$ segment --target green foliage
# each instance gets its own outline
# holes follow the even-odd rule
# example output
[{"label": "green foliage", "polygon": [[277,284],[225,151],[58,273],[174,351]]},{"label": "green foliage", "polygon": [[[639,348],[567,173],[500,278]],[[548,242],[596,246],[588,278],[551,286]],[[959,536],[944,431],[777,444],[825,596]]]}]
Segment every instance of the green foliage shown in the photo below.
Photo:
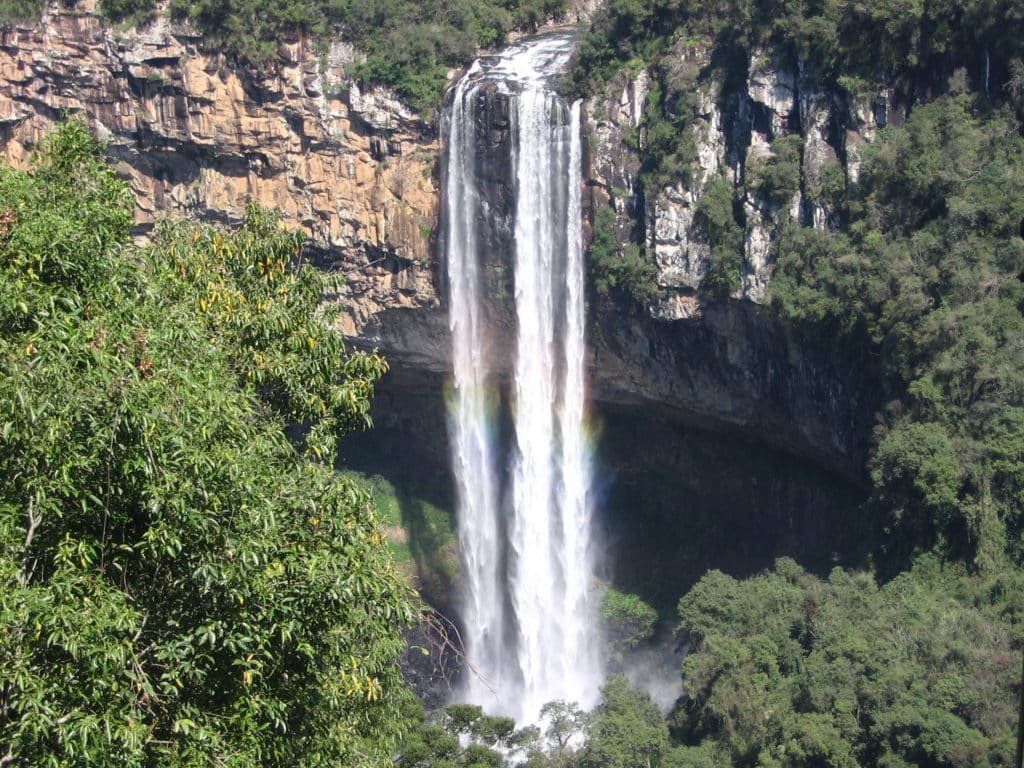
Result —
[{"label": "green foliage", "polygon": [[601,603],[600,614],[603,631],[612,660],[621,660],[625,654],[651,639],[653,635],[658,616],[655,610],[636,595],[622,592],[609,586],[604,592]]},{"label": "green foliage", "polygon": [[753,49],[770,49],[802,63],[805,68],[829,80],[858,78],[873,81],[880,77],[908,89],[923,82],[943,85],[958,67],[970,66],[979,86],[986,75],[986,64],[976,52],[987,52],[988,78],[998,86],[990,89],[994,97],[1002,83],[1012,80],[1011,60],[1024,58],[1024,40],[1019,32],[1024,28],[1024,8],[1011,0],[979,1],[937,0],[928,3],[887,0],[865,4],[832,1],[809,5],[768,0],[724,2],[716,0],[611,0],[602,6],[582,44],[576,77],[580,90],[592,91],[627,61],[638,56],[650,61],[668,49],[674,38],[697,38],[713,41],[717,59],[744,60]]},{"label": "green foliage", "polygon": [[554,748],[556,756],[565,757],[572,749],[574,743],[587,727],[590,717],[576,704],[558,700],[547,703],[541,709],[541,719],[548,724],[545,733],[548,744]]},{"label": "green foliage", "polygon": [[641,304],[650,303],[658,294],[655,268],[643,255],[637,245],[633,243],[620,247],[616,234],[616,219],[615,210],[608,206],[600,206],[595,213],[592,238],[588,252],[588,265],[591,277],[598,292],[604,294],[618,290]]},{"label": "green foliage", "polygon": [[702,282],[702,288],[712,294],[724,296],[739,288],[741,284],[744,255],[744,231],[737,219],[733,186],[725,175],[716,175],[698,201],[695,222],[703,231],[711,248],[708,269]]},{"label": "green foliage", "polygon": [[42,14],[44,3],[40,0],[0,0],[0,24],[22,22],[34,22],[39,20]]},{"label": "green foliage", "polygon": [[[596,14],[592,26],[582,39],[573,76],[576,93],[584,95],[605,94],[616,73],[646,65],[652,85],[639,130],[626,138],[641,158],[640,186],[650,200],[669,184],[690,179],[695,139],[704,118],[697,106],[700,89],[712,96],[718,86],[729,94],[742,89],[752,53],[767,50],[788,69],[807,74],[826,86],[858,96],[879,81],[914,102],[921,92],[963,94],[972,84],[991,103],[1010,102],[1022,116],[1024,106],[1024,9],[1006,0],[998,2],[870,3],[828,2],[808,5],[761,0],[754,2],[720,2],[708,0],[608,0]],[[759,192],[778,206],[785,206],[802,187],[810,201],[824,204],[844,217],[847,195],[846,180],[838,163],[825,166],[817,178],[801,179],[800,137],[793,135],[775,138],[770,157],[754,159],[746,169],[748,191]],[[725,296],[739,284],[740,261],[730,224],[726,244],[713,247],[705,290]],[[896,211],[923,195],[934,203],[943,198],[942,178],[935,177],[933,187],[913,190],[909,199],[893,194],[889,201]],[[960,177],[972,158],[954,158],[941,156],[947,181]],[[806,314],[839,314],[834,307],[824,306],[820,297],[805,296],[813,305]],[[728,119],[736,121],[735,104],[722,101],[717,106]],[[942,136],[934,135],[934,147],[943,146]],[[960,121],[953,119],[947,122],[955,132]],[[800,251],[798,242],[790,249],[795,255]],[[734,216],[742,229],[742,215]]]},{"label": "green foliage", "polygon": [[[930,422],[918,423],[911,422],[894,426],[880,442],[872,462],[872,478],[877,488],[887,496],[885,507],[897,520],[914,515],[918,527],[943,529],[958,512],[959,493],[963,475],[963,469],[956,449],[942,425]],[[917,541],[926,541],[935,537],[922,536],[918,530]]]},{"label": "green foliage", "polygon": [[742,582],[712,570],[679,602],[680,631],[696,648],[684,663],[686,697],[674,716],[673,731],[690,746],[730,757],[727,764],[775,766],[990,766],[1007,764],[1013,749],[1014,699],[1009,693],[1018,670],[1019,652],[1012,645],[1022,629],[1021,574],[1016,572],[991,580],[969,578],[929,556],[919,560],[913,569],[880,588],[869,575],[835,569],[826,582],[803,572],[791,561],[780,560],[774,570]]},{"label": "green foliage", "polygon": [[580,768],[653,768],[659,766],[670,748],[668,729],[662,716],[647,694],[632,688],[624,676],[618,675],[610,678],[602,688],[602,701],[593,714],[587,730],[587,742],[581,753]]},{"label": "green foliage", "polygon": [[444,709],[444,722],[446,730],[454,734],[462,734],[470,732],[483,715],[481,706],[465,704],[451,704]]},{"label": "green foliage", "polygon": [[535,729],[515,731],[515,722],[511,718],[486,715],[479,706],[464,704],[450,704],[434,716],[427,716],[420,705],[407,708],[408,732],[398,746],[394,764],[399,768],[506,768],[506,760],[496,748],[515,749],[532,747],[539,735]]},{"label": "green foliage", "polygon": [[310,455],[326,463],[334,463],[338,435],[370,425],[369,402],[374,384],[387,369],[384,360],[376,354],[346,351],[339,335],[328,326],[332,316],[318,311],[321,298],[330,285],[325,273],[297,262],[302,236],[283,227],[278,217],[251,205],[242,229],[231,233],[183,222],[168,223],[157,232],[157,248],[164,260],[166,289],[175,300],[194,303],[211,334],[223,338],[235,351],[231,367],[259,392],[264,402],[284,421],[309,426],[303,442]]},{"label": "green foliage", "polygon": [[794,195],[800,190],[801,172],[802,137],[796,133],[776,138],[771,145],[771,154],[750,163],[747,170],[748,186],[752,187],[778,206],[784,206],[790,203]]},{"label": "green foliage", "polygon": [[[30,173],[0,167],[0,679],[0,744],[10,765],[386,765],[400,725],[399,706],[404,695],[395,660],[402,646],[399,628],[414,617],[408,589],[395,574],[367,494],[306,455],[318,453],[321,418],[337,426],[361,422],[378,361],[345,357],[311,312],[317,279],[280,268],[293,256],[296,239],[256,210],[237,233],[192,226],[171,227],[150,250],[131,247],[132,200],[126,186],[102,163],[84,126],[72,121],[53,135]],[[297,417],[311,428],[303,455],[285,437],[284,424]]]},{"label": "green foliage", "polygon": [[659,190],[673,183],[690,183],[696,155],[695,138],[691,123],[692,112],[695,107],[693,85],[697,75],[683,67],[681,72],[672,72],[665,76],[671,82],[664,88],[657,82],[653,83],[645,101],[644,110],[638,131],[638,142],[633,148],[640,151],[642,161],[640,180],[645,189]]},{"label": "green foliage", "polygon": [[480,47],[500,44],[512,28],[534,28],[542,21],[564,13],[565,0],[513,0],[496,4],[488,0],[458,0],[454,2],[399,0],[202,0],[198,2],[171,0],[172,15],[189,18],[203,33],[207,41],[237,56],[262,64],[274,61],[279,43],[288,35],[309,34],[328,39],[339,34],[368,55],[365,62],[355,67],[353,74],[365,81],[389,84],[410,104],[423,111],[436,107],[441,102],[447,67],[463,64]]},{"label": "green foliage", "polygon": [[775,255],[782,268],[778,269],[772,283],[772,302],[779,312],[801,328],[811,329],[825,337],[835,335],[852,339],[865,336],[865,320],[862,310],[869,295],[862,292],[867,259],[850,252],[848,238],[842,234],[801,227],[788,222],[783,224],[775,246]]},{"label": "green foliage", "polygon": [[805,190],[809,200],[819,203],[834,211],[842,210],[846,204],[847,186],[846,171],[838,161],[827,162],[820,170],[820,179],[815,183],[809,178]]},{"label": "green foliage", "polygon": [[808,332],[839,338],[849,347],[872,346],[880,362],[886,392],[894,393],[871,466],[875,505],[891,520],[889,550],[901,555],[943,540],[980,567],[996,567],[1007,542],[1017,558],[1021,553],[1021,447],[1015,409],[1024,397],[1024,288],[1024,243],[1018,233],[1024,214],[1024,143],[1007,109],[981,115],[972,110],[970,98],[961,93],[916,108],[903,128],[887,128],[867,150],[860,182],[849,191],[850,226],[842,233],[824,233],[788,226],[777,242],[778,268],[772,290],[774,306]]},{"label": "green foliage", "polygon": [[665,46],[671,22],[663,11],[661,2],[647,2],[643,0],[613,0],[600,6],[590,28],[581,38],[577,55],[577,64],[573,72],[574,88],[579,95],[594,95],[627,61],[648,61]]},{"label": "green foliage", "polygon": [[142,21],[152,18],[156,10],[156,0],[100,0],[100,9],[105,16],[114,21],[121,21],[125,20]]},{"label": "green foliage", "polygon": [[[375,511],[388,536],[388,545],[394,560],[401,571],[414,579],[418,590],[433,605],[451,604],[458,579],[459,567],[455,523],[449,499],[444,498],[446,478],[433,476],[426,478],[414,471],[407,472],[398,465],[393,455],[373,456],[368,446],[360,445],[358,452],[351,449],[341,457],[345,466],[358,465],[368,471],[364,473],[345,468],[342,473],[370,494]],[[376,471],[388,471],[394,483],[380,475]]]}]

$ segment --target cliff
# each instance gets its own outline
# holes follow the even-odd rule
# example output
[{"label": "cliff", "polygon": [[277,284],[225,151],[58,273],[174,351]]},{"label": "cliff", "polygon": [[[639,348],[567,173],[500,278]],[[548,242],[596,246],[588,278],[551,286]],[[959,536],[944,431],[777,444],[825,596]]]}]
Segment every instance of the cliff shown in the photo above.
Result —
[{"label": "cliff", "polygon": [[[693,557],[675,571],[693,579],[707,566],[700,531],[750,528],[749,547],[736,548],[737,568],[757,568],[782,550],[809,560],[853,551],[857,534],[844,500],[858,495],[871,425],[870,369],[796,336],[762,306],[772,277],[771,242],[783,214],[826,227],[833,213],[813,190],[801,189],[784,205],[753,191],[745,201],[743,285],[729,298],[709,300],[699,287],[708,268],[709,244],[694,219],[697,204],[714,174],[726,173],[738,186],[779,135],[799,135],[805,179],[817,179],[833,164],[851,178],[857,173],[857,150],[887,117],[885,92],[848,105],[764,52],[752,57],[744,86],[727,88],[707,74],[706,50],[690,47],[676,52],[681,81],[695,92],[696,169],[690,181],[646,193],[638,181],[640,159],[628,134],[637,132],[651,80],[647,72],[621,75],[586,106],[589,209],[612,201],[620,215],[619,239],[640,241],[656,265],[662,299],[639,310],[594,295],[591,307],[590,377],[597,418],[606,428],[601,457],[607,477],[616,477],[607,524],[621,551],[652,551],[679,537],[635,538],[636,530],[663,531],[671,519],[694,546],[663,552],[664,559]],[[141,29],[110,28],[87,0],[71,6],[52,4],[40,24],[0,28],[0,150],[9,162],[21,166],[62,112],[82,116],[108,143],[108,151],[138,197],[138,235],[145,238],[162,216],[179,214],[217,222],[237,221],[250,198],[278,210],[310,235],[310,254],[319,266],[344,272],[339,328],[355,345],[381,348],[393,366],[376,400],[373,454],[387,456],[385,467],[446,475],[444,383],[448,366],[449,342],[437,250],[440,177],[438,126],[411,113],[383,89],[363,92],[344,73],[358,54],[338,43],[323,51],[305,39],[283,43],[277,68],[263,73],[238,67],[204,48],[190,29],[163,20]],[[506,106],[494,99],[482,112],[492,129],[478,162],[489,167],[495,220],[486,269],[495,282],[497,324],[507,323],[508,275],[501,262],[511,209]],[[630,515],[637,524],[628,530],[619,524]]]},{"label": "cliff", "polygon": [[[616,208],[618,242],[640,244],[654,268],[659,297],[643,310],[603,323],[596,378],[619,381],[618,388],[689,414],[752,431],[790,452],[805,455],[855,480],[862,472],[872,420],[874,375],[869,361],[841,359],[833,350],[794,334],[766,308],[774,265],[772,248],[781,228],[790,222],[827,230],[840,224],[836,192],[857,180],[861,149],[887,123],[902,124],[906,115],[891,89],[881,84],[854,97],[820,80],[798,61],[785,60],[770,51],[756,50],[727,76],[706,44],[681,40],[659,63],[657,70],[622,71],[586,104],[591,212],[606,204]],[[743,240],[740,279],[725,299],[706,290],[713,244],[699,211],[702,199],[716,179],[725,179],[741,210],[734,213]],[[654,88],[661,88],[661,99],[688,114],[672,115],[690,136],[692,160],[684,176],[653,190],[642,172],[650,124],[645,114]],[[793,188],[780,190],[765,183],[766,167],[790,161]],[[779,157],[788,138],[795,157]]]},{"label": "cliff", "polygon": [[[656,266],[662,297],[650,310],[655,317],[672,320],[699,316],[705,297],[701,288],[709,270],[711,242],[697,218],[698,204],[715,177],[726,177],[731,187],[741,191],[743,235],[742,281],[730,292],[731,298],[765,303],[773,269],[771,247],[780,226],[787,220],[821,229],[836,227],[840,223],[832,187],[844,188],[858,178],[861,150],[885,124],[903,124],[906,114],[893,89],[881,83],[853,95],[820,79],[800,61],[789,60],[766,50],[755,50],[738,68],[733,61],[729,70],[713,60],[709,45],[686,40],[677,43],[659,64],[659,71],[622,72],[606,85],[603,95],[588,101],[589,134],[593,136],[591,178],[598,205],[611,200],[623,222],[634,221],[639,233],[620,227],[620,240],[640,240]],[[663,90],[662,100],[689,114],[673,115],[691,133],[693,158],[686,181],[672,181],[657,189],[645,189],[640,182],[640,157],[635,145],[646,150],[648,128],[644,120],[655,73]],[[794,139],[794,187],[768,190],[763,178],[766,166],[779,161],[778,139]]]},{"label": "cliff", "polygon": [[81,116],[108,144],[108,152],[137,195],[137,232],[143,237],[162,216],[183,215],[218,222],[238,221],[250,199],[277,210],[307,232],[320,262],[347,274],[342,330],[353,334],[381,307],[428,307],[438,304],[432,277],[431,239],[437,215],[438,144],[435,129],[381,89],[364,93],[344,75],[357,54],[340,43],[323,53],[310,40],[298,39],[281,45],[279,67],[266,73],[234,67],[220,55],[205,50],[191,30],[162,19],[142,29],[113,28],[99,17],[95,0],[81,0],[72,6],[50,3],[40,24],[0,27],[0,153],[14,166],[24,166],[38,143],[62,114]]}]

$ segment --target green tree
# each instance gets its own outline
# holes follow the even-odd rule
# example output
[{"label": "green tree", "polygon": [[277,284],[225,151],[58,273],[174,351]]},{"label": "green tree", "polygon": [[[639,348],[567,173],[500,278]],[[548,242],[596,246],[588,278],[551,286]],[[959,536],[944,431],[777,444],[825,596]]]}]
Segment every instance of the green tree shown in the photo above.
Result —
[{"label": "green tree", "polygon": [[872,503],[891,532],[886,544],[893,564],[902,563],[909,553],[943,541],[949,551],[983,568],[998,568],[1006,553],[1019,558],[1022,552],[1019,473],[993,456],[1019,456],[1019,438],[1011,413],[1024,395],[1024,283],[1024,244],[1019,235],[1024,212],[1024,142],[1008,109],[980,112],[962,91],[916,108],[903,128],[887,128],[865,152],[865,172],[849,192],[849,224],[842,233],[821,233],[791,225],[782,228],[776,246],[778,267],[772,289],[773,304],[806,332],[837,340],[849,355],[870,350],[889,401],[877,407],[883,415],[870,465],[874,491]]},{"label": "green tree", "polygon": [[600,206],[595,213],[592,237],[587,256],[588,267],[595,287],[599,293],[606,294],[616,291],[642,304],[647,304],[658,296],[655,267],[642,255],[638,245],[632,243],[622,246],[618,243],[615,230],[616,217],[614,209],[608,206]]},{"label": "green tree", "polygon": [[801,154],[803,146],[803,138],[798,134],[790,134],[775,139],[771,145],[771,154],[749,164],[747,171],[748,183],[755,187],[777,206],[787,206],[800,188],[801,174]]},{"label": "green tree", "polygon": [[635,595],[622,592],[612,587],[607,587],[601,601],[600,616],[609,653],[613,662],[621,662],[626,654],[650,640],[653,635],[658,616],[656,610]]},{"label": "green tree", "polygon": [[[365,492],[310,459],[288,441],[284,428],[293,416],[311,422],[316,411],[336,424],[362,420],[369,383],[381,369],[371,357],[355,363],[355,382],[344,365],[327,375],[339,352],[310,314],[316,278],[278,269],[294,257],[295,238],[269,235],[269,220],[255,212],[235,234],[193,227],[169,230],[154,247],[140,251],[131,246],[132,200],[127,188],[101,160],[83,124],[70,121],[50,138],[30,173],[0,167],[0,680],[0,759],[11,765],[386,765],[400,726],[399,628],[415,616],[410,592],[390,566],[386,545]],[[280,365],[313,373],[306,391]],[[249,306],[273,296],[274,308]]]},{"label": "green tree", "polygon": [[743,229],[736,219],[734,190],[731,183],[726,176],[719,174],[714,177],[698,201],[694,222],[702,229],[710,247],[709,266],[701,287],[713,294],[724,296],[739,288],[741,284],[744,253],[744,236]]},{"label": "green tree", "polygon": [[804,572],[792,560],[780,559],[773,570],[742,581],[712,570],[679,602],[680,633],[695,649],[684,661],[684,699],[672,718],[673,733],[687,745],[673,756],[686,764],[757,766],[891,766],[896,765],[983,766],[1006,764],[1012,751],[1015,716],[1011,688],[1018,672],[1016,643],[1022,622],[1019,571],[990,579],[966,576],[962,566],[944,564],[932,554],[918,558],[913,568],[880,588],[871,575],[835,569],[825,581]]},{"label": "green tree", "polygon": [[669,750],[668,730],[663,717],[648,695],[631,687],[625,676],[617,675],[610,678],[601,689],[602,701],[593,714],[587,729],[587,742],[582,751],[580,765],[584,768],[657,768]]}]

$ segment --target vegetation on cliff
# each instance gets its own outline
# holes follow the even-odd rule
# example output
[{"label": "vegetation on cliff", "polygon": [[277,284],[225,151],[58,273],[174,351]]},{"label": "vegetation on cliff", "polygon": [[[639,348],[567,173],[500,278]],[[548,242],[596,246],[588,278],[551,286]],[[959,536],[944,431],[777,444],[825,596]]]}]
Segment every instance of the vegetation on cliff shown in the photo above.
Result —
[{"label": "vegetation on cliff", "polygon": [[867,151],[863,174],[844,202],[847,225],[835,232],[787,225],[777,243],[778,273],[772,290],[775,307],[807,332],[842,340],[844,348],[870,348],[876,353],[889,401],[881,413],[871,471],[874,507],[884,515],[887,527],[884,547],[899,558],[938,545],[980,570],[998,570],[1024,556],[1024,326],[1024,242],[1019,233],[1024,214],[1024,142],[1009,108],[982,111],[967,92],[951,94],[913,110],[904,128],[885,129]]},{"label": "vegetation on cliff", "polygon": [[[299,240],[273,217],[254,208],[237,232],[183,224],[168,226],[146,250],[130,244],[133,198],[102,160],[84,126],[71,121],[52,136],[29,173],[0,167],[0,736],[0,761],[5,765],[378,765],[387,762],[400,727],[404,694],[397,668],[402,626],[414,617],[412,594],[394,572],[367,493],[331,470],[337,431],[365,421],[368,395],[384,364],[374,355],[345,353],[338,338],[316,314],[325,278],[294,263]],[[286,423],[304,423],[306,435],[296,444],[285,435]]]},{"label": "vegetation on cliff", "polygon": [[657,296],[657,287],[655,282],[656,270],[649,260],[645,259],[639,245],[632,243],[623,247],[618,242],[616,236],[616,214],[612,207],[602,206],[595,211],[593,229],[587,253],[587,267],[589,276],[598,292],[605,294],[613,291],[628,296],[641,303],[652,301]]},{"label": "vegetation on cliff", "polygon": [[730,0],[724,3],[702,0],[608,0],[582,44],[576,83],[590,90],[633,58],[651,62],[680,40],[704,40],[715,48],[717,65],[728,65],[727,59],[740,59],[755,49],[770,49],[784,60],[797,62],[826,81],[838,85],[857,79],[864,85],[880,80],[896,85],[906,92],[942,86],[955,70],[966,66],[984,93],[995,94],[1011,79],[1024,52],[1020,31],[1024,24],[1024,8],[1012,0],[935,0],[923,4],[884,0],[868,4],[839,0],[814,3],[787,3],[774,0]]},{"label": "vegetation on cliff", "polygon": [[[797,766],[987,766],[1011,763],[1024,629],[1020,598],[1024,543],[1024,140],[1024,9],[1012,3],[842,3],[703,2],[610,0],[583,41],[574,80],[579,93],[599,94],[614,74],[646,68],[653,79],[638,132],[626,139],[640,154],[640,192],[652,198],[670,183],[692,187],[697,158],[694,126],[701,117],[697,89],[706,85],[726,119],[744,93],[752,55],[767,50],[773,66],[795,74],[796,85],[829,93],[842,135],[857,100],[884,90],[907,114],[906,124],[885,126],[860,154],[859,174],[845,174],[845,154],[810,178],[797,108],[765,154],[741,159],[739,178],[716,176],[701,188],[694,223],[711,247],[710,267],[701,290],[707,300],[739,288],[747,204],[767,213],[776,268],[769,296],[772,309],[810,344],[827,344],[877,375],[876,426],[865,476],[871,490],[861,512],[876,525],[867,570],[811,575],[784,559],[772,571],[741,581],[712,570],[679,602],[679,637],[693,647],[683,668],[685,694],[669,719],[673,740],[687,752],[682,765]],[[797,195],[829,211],[825,225],[791,213]],[[613,221],[605,223],[606,251],[621,254]]]},{"label": "vegetation on cliff", "polygon": [[[890,89],[899,104],[910,105],[949,92],[950,83],[971,84],[981,111],[1009,102],[1024,116],[1024,10],[1013,2],[854,3],[841,1],[807,4],[778,3],[771,0],[738,0],[719,4],[694,0],[609,0],[599,11],[592,26],[582,38],[572,83],[577,95],[599,95],[614,73],[647,68],[652,78],[638,129],[626,138],[641,158],[639,185],[645,198],[652,199],[669,184],[692,186],[697,159],[694,129],[707,105],[701,105],[698,93],[702,87],[718,99],[717,109],[736,122],[737,101],[727,98],[744,89],[752,54],[769,52],[773,66],[798,76],[797,90],[808,88],[832,94],[837,110],[883,88]],[[800,116],[788,116],[797,135],[774,135],[770,154],[740,159],[742,183],[719,179],[704,194],[715,199],[707,203],[716,215],[704,236],[711,246],[711,268],[702,288],[711,295],[725,295],[741,287],[742,235],[746,225],[743,203],[784,207],[799,190],[810,200],[835,202],[845,196],[845,182],[838,162],[822,170],[822,178],[801,179]],[[840,132],[850,127],[841,115],[829,131]],[[651,280],[643,292],[649,294],[654,286]],[[722,192],[731,193],[732,202],[723,199]]]},{"label": "vegetation on cliff", "polygon": [[[203,44],[250,65],[274,66],[281,42],[301,36],[315,37],[323,46],[336,39],[352,43],[367,58],[350,73],[363,82],[380,83],[393,87],[400,97],[417,109],[425,112],[440,105],[448,67],[465,65],[479,48],[501,44],[512,29],[536,29],[540,23],[564,13],[567,0],[453,0],[171,0],[168,11],[174,19],[188,19],[203,36]],[[158,12],[156,0],[100,0],[100,11],[113,22],[146,23]],[[39,19],[46,0],[0,0],[0,22]]]},{"label": "vegetation on cliff", "polygon": [[[664,0],[653,3],[611,0],[583,40],[576,72],[578,88],[593,91],[615,68],[648,61],[653,79],[640,127],[641,184],[649,196],[671,183],[689,183],[696,158],[692,133],[696,87],[712,77],[726,93],[744,89],[753,52],[768,48],[776,65],[800,73],[800,78],[851,103],[860,92],[888,88],[898,101],[914,104],[905,126],[887,126],[861,154],[862,168],[848,181],[839,162],[824,167],[813,180],[805,173],[803,140],[797,125],[774,137],[769,155],[748,158],[740,183],[720,175],[704,185],[693,220],[712,248],[702,290],[713,295],[727,294],[740,286],[746,204],[756,203],[771,219],[776,274],[771,289],[772,306],[809,338],[839,340],[845,355],[870,356],[880,375],[879,423],[870,468],[874,490],[869,511],[882,517],[881,553],[897,569],[913,554],[936,546],[979,569],[999,568],[1024,556],[1024,414],[1024,349],[1020,341],[1024,327],[1024,239],[1024,141],[1019,130],[1024,87],[1024,15],[1011,4],[961,3],[781,6],[769,2],[713,4]],[[797,193],[830,211],[825,228],[791,216],[791,202]]]}]

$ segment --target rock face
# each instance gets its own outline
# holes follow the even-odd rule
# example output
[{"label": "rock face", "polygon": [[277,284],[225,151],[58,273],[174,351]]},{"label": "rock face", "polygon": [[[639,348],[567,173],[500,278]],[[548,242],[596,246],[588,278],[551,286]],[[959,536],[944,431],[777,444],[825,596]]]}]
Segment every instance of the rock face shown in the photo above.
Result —
[{"label": "rock face", "polygon": [[[863,361],[841,361],[830,350],[796,337],[761,305],[766,301],[773,269],[772,246],[779,224],[788,217],[821,228],[836,226],[837,213],[822,190],[831,179],[855,179],[859,166],[858,150],[871,139],[879,126],[902,118],[885,90],[856,101],[843,98],[822,87],[810,74],[786,65],[767,51],[756,51],[748,60],[745,79],[731,78],[728,88],[712,66],[707,45],[681,42],[662,66],[662,86],[684,93],[694,161],[687,178],[655,191],[643,189],[636,143],[645,141],[643,111],[652,80],[649,72],[621,73],[599,98],[589,100],[585,110],[590,147],[588,181],[591,211],[611,203],[620,215],[617,236],[621,244],[640,243],[655,267],[661,297],[643,311],[631,313],[598,304],[592,375],[597,396],[618,407],[668,407],[679,424],[744,433],[833,470],[855,483],[861,480],[871,426],[871,365]],[[741,283],[729,299],[709,299],[701,289],[710,264],[711,245],[697,218],[698,204],[713,180],[723,177],[742,193],[743,253]],[[794,160],[803,170],[804,186],[782,201],[757,189],[756,170],[774,156],[773,141],[792,136],[799,148]]]},{"label": "rock face", "polygon": [[[639,242],[656,265],[663,298],[641,312],[592,296],[589,373],[597,418],[608,426],[603,458],[624,514],[607,521],[624,554],[643,544],[619,524],[629,515],[662,532],[684,510],[694,526],[739,519],[737,509],[758,516],[755,537],[765,544],[747,560],[764,564],[798,538],[837,493],[857,496],[871,424],[870,365],[843,360],[796,337],[763,308],[772,275],[771,245],[781,216],[830,227],[837,216],[820,190],[836,173],[855,180],[862,150],[879,126],[901,118],[885,89],[844,101],[815,83],[812,76],[759,51],[751,57],[745,81],[726,88],[710,74],[708,48],[682,42],[671,63],[671,81],[691,89],[694,171],[689,179],[652,192],[643,190],[635,141],[644,141],[642,112],[653,83],[644,71],[619,76],[604,97],[586,103],[588,206],[615,205],[620,243]],[[63,111],[83,117],[109,144],[108,151],[138,197],[137,230],[145,238],[161,216],[179,214],[217,222],[237,222],[250,198],[277,210],[308,233],[316,263],[346,274],[342,295],[341,330],[355,345],[381,348],[393,366],[376,399],[374,441],[398,471],[447,472],[444,396],[450,346],[443,271],[438,265],[440,173],[438,127],[410,113],[385,90],[361,91],[344,73],[357,54],[340,44],[323,53],[301,38],[281,46],[279,68],[264,74],[238,69],[203,49],[189,29],[161,21],[140,30],[113,30],[95,13],[95,0],[80,0],[72,7],[54,3],[39,25],[0,28],[0,153],[20,166]],[[695,218],[700,198],[717,176],[745,189],[751,167],[773,155],[772,141],[788,135],[801,136],[799,159],[809,184],[781,203],[751,189],[742,200],[744,260],[741,285],[731,298],[707,302],[701,290],[712,250]],[[486,141],[477,149],[492,217],[484,270],[493,301],[494,344],[509,344],[511,277],[507,257],[514,204],[510,179],[508,102],[499,94],[481,94],[480,119],[487,121]],[[708,563],[698,558],[678,567],[697,576]],[[594,0],[578,0],[573,7],[582,18],[593,12]]]},{"label": "rock face", "polygon": [[437,206],[438,145],[435,130],[383,90],[362,93],[345,75],[345,66],[355,61],[355,52],[340,43],[320,54],[309,41],[298,39],[280,47],[281,65],[272,73],[261,74],[229,66],[223,57],[203,51],[189,29],[160,20],[140,30],[114,30],[97,15],[95,0],[79,0],[73,7],[52,3],[39,24],[0,28],[0,150],[7,161],[19,167],[63,112],[83,117],[108,144],[108,151],[138,197],[136,220],[142,236],[163,216],[176,214],[220,222],[238,221],[250,199],[282,212],[288,221],[305,229],[321,262],[344,271],[348,279],[342,330],[358,334],[382,308],[436,306],[431,253]]},{"label": "rock face", "polygon": [[[764,303],[773,270],[771,247],[779,224],[787,217],[823,230],[840,224],[833,195],[858,177],[861,150],[886,123],[901,123],[906,115],[888,87],[853,95],[825,86],[798,61],[785,61],[767,50],[754,50],[746,63],[746,80],[733,77],[727,86],[705,43],[678,42],[661,66],[669,101],[684,93],[682,112],[691,135],[693,160],[689,179],[644,192],[637,183],[638,161],[626,141],[645,143],[642,114],[651,76],[647,71],[619,75],[601,96],[588,103],[588,132],[591,137],[591,182],[596,191],[595,206],[610,200],[620,212],[631,212],[642,235],[620,226],[620,240],[641,242],[655,266],[663,297],[649,309],[654,316],[672,321],[699,316],[701,309],[701,287],[710,266],[710,242],[695,218],[698,204],[713,178],[723,174],[740,193],[744,242],[742,279],[731,298]],[[756,173],[775,156],[773,141],[790,135],[796,139],[803,184],[782,201],[761,192]]]}]

